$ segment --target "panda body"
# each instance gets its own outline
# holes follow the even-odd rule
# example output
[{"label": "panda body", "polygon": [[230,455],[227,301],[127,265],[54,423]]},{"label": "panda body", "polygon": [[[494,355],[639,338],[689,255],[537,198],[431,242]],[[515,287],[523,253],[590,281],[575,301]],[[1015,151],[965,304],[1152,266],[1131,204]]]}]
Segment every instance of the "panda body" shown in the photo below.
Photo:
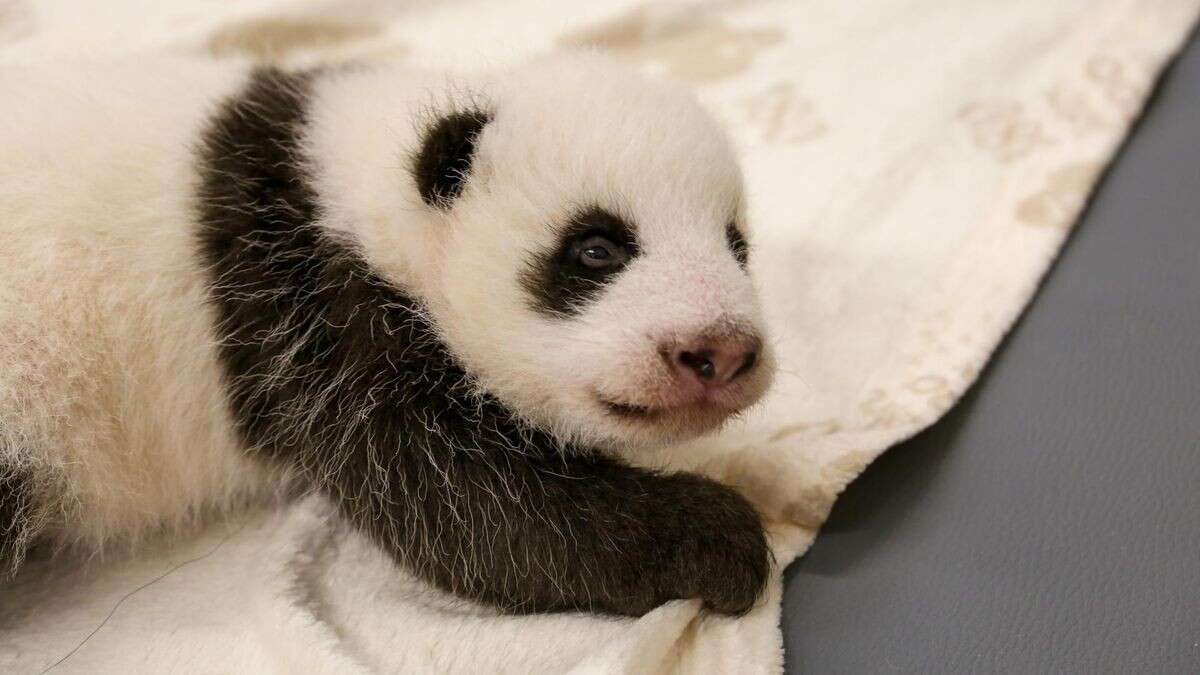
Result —
[{"label": "panda body", "polygon": [[185,528],[209,515],[270,496],[313,490],[326,492],[347,518],[406,566],[443,588],[514,611],[580,609],[638,614],[669,598],[699,596],[718,611],[745,611],[765,580],[767,554],[756,513],[733,491],[693,475],[656,473],[626,466],[612,452],[703,434],[761,396],[770,380],[770,356],[762,341],[753,287],[745,273],[740,174],[723,137],[685,91],[649,84],[594,56],[561,57],[502,72],[459,77],[386,65],[292,74],[243,65],[184,62],[32,67],[0,71],[5,152],[0,175],[0,554],[16,563],[35,541],[98,550]]},{"label": "panda body", "polygon": [[235,92],[243,76],[236,67],[192,64],[71,66],[2,70],[5,161],[0,162],[0,220],[3,240],[0,294],[0,468],[28,494],[23,497],[24,539],[36,530],[59,541],[97,549],[113,541],[134,541],[163,528],[182,528],[210,509],[246,500],[273,482],[267,469],[244,455],[228,410],[215,351],[205,278],[196,254],[192,191],[196,178],[192,149],[213,109]]}]

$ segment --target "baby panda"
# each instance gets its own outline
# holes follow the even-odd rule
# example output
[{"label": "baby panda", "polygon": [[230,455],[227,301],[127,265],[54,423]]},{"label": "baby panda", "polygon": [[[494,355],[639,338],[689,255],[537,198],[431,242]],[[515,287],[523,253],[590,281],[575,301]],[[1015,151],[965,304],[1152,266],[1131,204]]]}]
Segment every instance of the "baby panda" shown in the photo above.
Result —
[{"label": "baby panda", "polygon": [[770,557],[758,514],[737,492],[701,476],[636,468],[618,458],[648,445],[676,442],[714,430],[765,394],[773,368],[747,263],[745,206],[739,169],[726,138],[688,92],[672,84],[645,80],[595,55],[560,55],[511,69],[455,78],[391,64],[293,72],[231,64],[176,62],[7,68],[0,72],[3,158],[0,177],[0,548],[12,571],[31,547],[102,549],[185,528],[213,514],[258,500],[316,491],[405,568],[445,590],[513,612],[576,610],[639,615],[670,599],[697,597],[717,613],[747,612],[766,583]]}]

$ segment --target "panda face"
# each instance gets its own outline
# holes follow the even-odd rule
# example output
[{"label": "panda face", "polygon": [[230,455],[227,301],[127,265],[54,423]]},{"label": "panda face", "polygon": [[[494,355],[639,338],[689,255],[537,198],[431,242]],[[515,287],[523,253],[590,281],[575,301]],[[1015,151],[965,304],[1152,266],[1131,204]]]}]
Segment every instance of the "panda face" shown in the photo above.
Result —
[{"label": "panda face", "polygon": [[528,67],[485,86],[487,104],[442,115],[427,129],[413,160],[412,177],[430,218],[431,258],[422,293],[442,337],[479,384],[525,418],[563,438],[613,447],[681,440],[713,429],[761,397],[770,383],[773,362],[762,329],[756,293],[746,269],[747,253],[740,172],[725,138],[689,94],[668,84],[647,82],[595,57],[577,57]]}]

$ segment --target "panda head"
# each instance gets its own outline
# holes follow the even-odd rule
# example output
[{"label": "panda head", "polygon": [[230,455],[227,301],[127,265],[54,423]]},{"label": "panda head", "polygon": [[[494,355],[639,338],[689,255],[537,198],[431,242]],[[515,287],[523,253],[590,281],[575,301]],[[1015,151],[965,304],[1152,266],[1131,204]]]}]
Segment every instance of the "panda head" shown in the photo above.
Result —
[{"label": "panda head", "polygon": [[390,208],[356,217],[352,226],[370,261],[424,302],[443,341],[480,386],[525,419],[565,439],[615,448],[682,440],[712,430],[762,397],[772,378],[773,364],[747,262],[746,224],[741,175],[727,138],[688,92],[669,83],[647,81],[594,55],[577,55],[530,65],[472,84],[471,100],[439,109],[418,129],[402,159],[406,189]]}]

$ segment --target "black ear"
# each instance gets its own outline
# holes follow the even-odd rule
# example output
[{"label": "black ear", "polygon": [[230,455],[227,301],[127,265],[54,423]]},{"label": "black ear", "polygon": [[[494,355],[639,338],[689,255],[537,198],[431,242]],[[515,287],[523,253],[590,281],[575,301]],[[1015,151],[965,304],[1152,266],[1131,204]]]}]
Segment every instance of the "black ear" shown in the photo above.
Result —
[{"label": "black ear", "polygon": [[445,208],[459,195],[470,171],[477,137],[492,117],[491,113],[479,110],[467,110],[454,112],[439,118],[428,128],[413,167],[413,172],[419,193],[424,201],[431,206]]}]

